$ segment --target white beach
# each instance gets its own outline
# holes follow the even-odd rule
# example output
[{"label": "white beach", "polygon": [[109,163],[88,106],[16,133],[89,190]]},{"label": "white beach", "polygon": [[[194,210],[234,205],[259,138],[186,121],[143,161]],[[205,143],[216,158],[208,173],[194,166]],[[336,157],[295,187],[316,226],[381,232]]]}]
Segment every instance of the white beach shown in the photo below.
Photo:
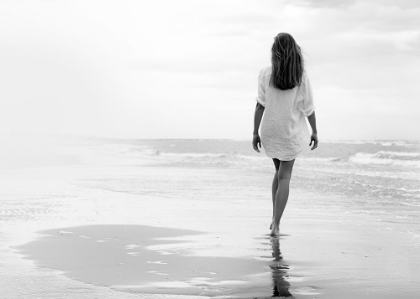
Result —
[{"label": "white beach", "polygon": [[170,166],[167,158],[157,155],[137,155],[106,143],[97,145],[62,146],[54,150],[55,156],[49,153],[40,165],[22,165],[18,167],[4,167],[1,172],[0,207],[0,259],[2,263],[0,274],[2,298],[209,298],[271,298],[276,291],[288,292],[295,298],[418,298],[420,277],[418,252],[420,245],[417,222],[410,226],[394,217],[391,206],[388,212],[377,213],[356,202],[368,202],[361,197],[350,201],[344,197],[292,188],[290,199],[281,227],[281,237],[277,240],[269,237],[271,206],[270,192],[271,174],[237,168]]}]

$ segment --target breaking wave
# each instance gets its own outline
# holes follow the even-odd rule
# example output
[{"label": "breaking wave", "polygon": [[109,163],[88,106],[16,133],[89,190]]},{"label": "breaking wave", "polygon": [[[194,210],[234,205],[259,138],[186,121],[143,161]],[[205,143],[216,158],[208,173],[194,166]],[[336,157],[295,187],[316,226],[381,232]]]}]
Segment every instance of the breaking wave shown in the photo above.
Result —
[{"label": "breaking wave", "polygon": [[380,151],[375,153],[357,153],[349,158],[349,162],[360,164],[391,165],[413,167],[420,168],[420,153],[414,152],[400,152],[384,151]]}]

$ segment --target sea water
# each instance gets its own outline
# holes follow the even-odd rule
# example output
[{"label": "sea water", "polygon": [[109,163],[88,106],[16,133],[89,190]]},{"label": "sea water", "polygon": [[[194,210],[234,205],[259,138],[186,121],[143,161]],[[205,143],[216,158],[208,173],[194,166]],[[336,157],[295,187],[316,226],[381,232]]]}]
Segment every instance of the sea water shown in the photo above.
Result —
[{"label": "sea water", "polygon": [[[295,162],[291,183],[291,190],[301,190],[311,194],[334,196],[337,200],[333,204],[357,214],[381,215],[383,221],[405,223],[419,230],[420,216],[420,141],[325,141],[321,140],[317,149],[311,151],[309,147],[301,153]],[[120,190],[143,194],[167,196],[180,196],[194,198],[210,198],[215,196],[215,189],[219,190],[218,195],[222,195],[224,189],[238,188],[238,195],[253,192],[266,200],[271,197],[271,179],[275,169],[272,160],[266,156],[262,148],[260,154],[253,150],[251,141],[219,140],[179,140],[175,139],[153,140],[127,140],[93,139],[83,143],[83,147],[105,155],[117,165],[126,158],[129,164],[137,159],[150,160],[150,166],[168,167],[182,169],[219,169],[222,174],[224,170],[236,170],[246,176],[251,176],[255,183],[241,188],[240,177],[232,178],[221,187],[219,182],[200,182],[200,177],[195,178],[195,183],[184,181],[178,184],[170,183],[173,188],[166,188],[162,183],[155,180],[129,183],[123,180],[107,182],[101,186],[109,190]],[[211,185],[194,189],[194,185]]]},{"label": "sea water", "polygon": [[[310,191],[356,197],[370,198],[374,202],[380,204],[387,203],[413,207],[420,207],[420,142],[416,141],[321,141],[317,149],[310,151],[309,147],[296,159],[292,181],[293,187]],[[254,152],[250,141],[212,140],[96,140],[97,145],[102,147],[102,151],[108,151],[114,155],[152,157],[160,163],[176,167],[215,168],[229,168],[246,170],[250,172],[273,173],[274,165],[261,149],[261,153]]]},{"label": "sea water", "polygon": [[[80,186],[133,194],[200,199],[210,199],[216,196],[234,200],[248,199],[271,201],[271,180],[275,169],[272,160],[266,156],[262,148],[260,154],[253,150],[251,141],[182,139],[141,140],[131,139],[106,139],[92,138],[84,139],[63,140],[54,146],[48,145],[48,150],[30,150],[32,156],[23,155],[14,159],[3,159],[3,167],[6,177],[8,167],[48,167],[58,165],[52,172],[68,174],[72,171],[79,176],[84,173],[86,177],[76,180]],[[334,202],[327,202],[320,208],[332,206],[358,214],[379,215],[381,221],[404,223],[419,231],[420,215],[420,141],[325,141],[321,140],[317,149],[311,151],[309,146],[296,158],[291,183],[292,196],[297,189],[310,194],[335,197]],[[146,172],[156,173],[156,175],[139,179],[135,169],[139,161],[146,162],[149,168]],[[213,169],[217,175],[211,180],[196,175],[202,169]],[[168,168],[175,169],[174,175],[166,176]]]}]

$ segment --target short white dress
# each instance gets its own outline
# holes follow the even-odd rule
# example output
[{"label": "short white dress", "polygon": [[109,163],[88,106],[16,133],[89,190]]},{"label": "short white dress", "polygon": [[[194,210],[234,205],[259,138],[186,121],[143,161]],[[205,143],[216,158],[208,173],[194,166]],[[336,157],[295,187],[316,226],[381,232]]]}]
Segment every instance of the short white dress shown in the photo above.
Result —
[{"label": "short white dress", "polygon": [[311,86],[305,71],[300,85],[288,90],[280,90],[269,85],[272,71],[272,67],[266,67],[261,70],[258,77],[258,95],[255,100],[265,108],[261,126],[261,141],[267,156],[271,158],[275,158],[284,161],[290,161],[296,158],[310,143],[310,136],[307,123],[305,118],[311,115],[315,109]]}]

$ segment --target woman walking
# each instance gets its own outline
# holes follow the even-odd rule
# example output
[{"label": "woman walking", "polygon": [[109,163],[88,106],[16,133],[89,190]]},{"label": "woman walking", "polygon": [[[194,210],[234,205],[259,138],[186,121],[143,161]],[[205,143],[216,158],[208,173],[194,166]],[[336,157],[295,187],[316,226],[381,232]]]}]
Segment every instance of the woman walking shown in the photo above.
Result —
[{"label": "woman walking", "polygon": [[[307,145],[312,146],[311,151],[317,147],[318,141],[312,91],[309,79],[304,69],[304,63],[300,48],[289,33],[280,33],[275,38],[271,52],[271,67],[262,68],[258,77],[258,95],[256,99],[257,103],[255,110],[254,120],[253,147],[258,153],[262,143],[268,157],[272,158],[276,169],[272,186],[272,193],[273,211],[272,222],[270,227],[272,236],[279,236],[280,221],[288,200],[290,182],[294,161]],[[310,136],[305,118],[307,117],[313,132]],[[261,139],[258,132],[263,115],[261,130]]]}]

